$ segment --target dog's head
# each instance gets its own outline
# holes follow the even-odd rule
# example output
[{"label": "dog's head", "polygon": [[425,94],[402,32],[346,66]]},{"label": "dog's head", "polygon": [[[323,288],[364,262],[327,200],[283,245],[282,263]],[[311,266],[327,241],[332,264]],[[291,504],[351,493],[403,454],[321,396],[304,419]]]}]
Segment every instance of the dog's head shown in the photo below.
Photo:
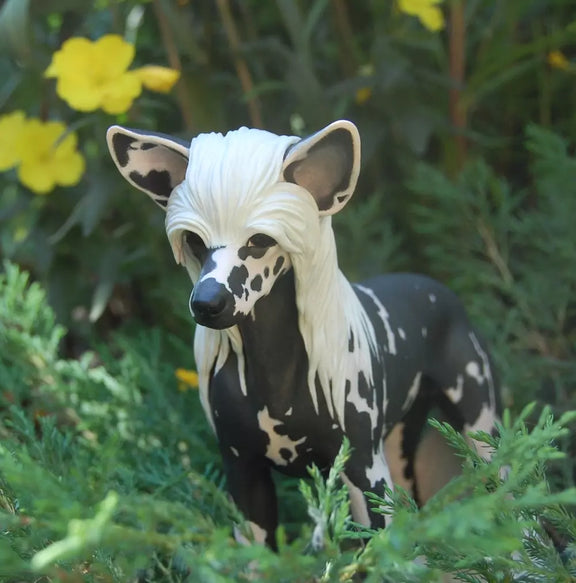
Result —
[{"label": "dog's head", "polygon": [[257,300],[271,292],[276,280],[292,267],[291,254],[306,253],[313,249],[321,218],[338,212],[352,196],[358,178],[360,162],[360,138],[356,128],[350,121],[336,121],[304,141],[292,136],[279,136],[260,130],[242,128],[225,134],[199,134],[189,146],[171,137],[112,126],[107,133],[108,145],[114,162],[126,180],[147,194],[166,212],[166,230],[176,258],[187,267],[194,285],[190,300],[192,313],[199,324],[216,329],[231,327],[250,314]]}]

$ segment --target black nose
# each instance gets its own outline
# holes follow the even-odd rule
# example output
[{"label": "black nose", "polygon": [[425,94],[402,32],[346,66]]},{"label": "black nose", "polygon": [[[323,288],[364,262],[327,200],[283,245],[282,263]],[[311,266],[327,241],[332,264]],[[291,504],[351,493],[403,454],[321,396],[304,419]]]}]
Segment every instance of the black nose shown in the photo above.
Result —
[{"label": "black nose", "polygon": [[218,323],[217,320],[228,313],[231,303],[231,295],[225,286],[213,279],[209,279],[196,285],[192,294],[191,301],[191,308],[197,322],[201,324],[210,326]]}]

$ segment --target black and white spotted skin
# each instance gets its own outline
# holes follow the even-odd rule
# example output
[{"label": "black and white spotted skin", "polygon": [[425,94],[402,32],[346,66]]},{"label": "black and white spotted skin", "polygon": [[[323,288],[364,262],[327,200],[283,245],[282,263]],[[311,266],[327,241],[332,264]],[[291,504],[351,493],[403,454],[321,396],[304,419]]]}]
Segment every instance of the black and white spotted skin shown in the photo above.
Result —
[{"label": "black and white spotted skin", "polygon": [[227,134],[201,134],[188,146],[166,136],[144,133],[115,126],[107,133],[111,154],[122,175],[166,210],[166,231],[176,259],[186,267],[194,285],[189,304],[196,321],[195,352],[200,381],[200,395],[208,418],[217,435],[231,495],[251,525],[255,540],[274,546],[277,523],[276,497],[270,470],[274,469],[301,478],[312,463],[328,471],[345,435],[352,442],[352,454],[342,478],[349,490],[355,521],[382,528],[386,519],[368,507],[363,493],[369,491],[382,495],[385,485],[399,484],[409,488],[422,503],[457,470],[444,446],[424,431],[426,418],[433,408],[461,431],[492,430],[501,408],[488,352],[469,323],[461,304],[449,290],[425,276],[392,273],[352,286],[339,271],[330,216],[343,208],[353,194],[360,167],[360,138],[353,123],[338,120],[306,140],[243,128]]}]

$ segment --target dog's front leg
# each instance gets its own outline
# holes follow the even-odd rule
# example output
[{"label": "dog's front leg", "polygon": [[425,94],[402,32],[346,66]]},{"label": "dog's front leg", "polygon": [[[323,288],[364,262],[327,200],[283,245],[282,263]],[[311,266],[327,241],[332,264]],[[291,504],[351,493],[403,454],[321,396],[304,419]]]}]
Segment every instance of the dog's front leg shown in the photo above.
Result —
[{"label": "dog's front leg", "polygon": [[[224,464],[229,492],[233,500],[248,522],[253,534],[253,540],[258,543],[265,544],[277,551],[275,534],[278,523],[277,499],[269,465],[264,459],[235,457],[225,456]],[[245,538],[237,532],[235,537],[242,542],[245,542]]]},{"label": "dog's front leg", "polygon": [[345,471],[341,476],[349,492],[351,513],[354,521],[372,528],[385,528],[391,521],[391,517],[378,512],[374,512],[369,501],[365,496],[365,492],[371,492],[385,499],[385,486],[393,490],[393,484],[387,463],[382,451],[372,455],[371,465],[366,465],[366,456],[361,456],[354,452],[347,464]]}]

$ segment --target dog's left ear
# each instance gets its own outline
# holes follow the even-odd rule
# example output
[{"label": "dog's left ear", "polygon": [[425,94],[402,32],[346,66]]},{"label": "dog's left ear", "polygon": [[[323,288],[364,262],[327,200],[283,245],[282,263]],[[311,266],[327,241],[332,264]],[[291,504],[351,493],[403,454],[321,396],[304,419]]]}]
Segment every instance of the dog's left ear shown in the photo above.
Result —
[{"label": "dog's left ear", "polygon": [[188,163],[189,153],[188,145],[175,138],[157,133],[139,131],[112,125],[107,132],[107,141],[111,156],[122,176],[131,184],[148,195],[157,205],[166,210],[169,198],[174,188],[184,180]]},{"label": "dog's left ear", "polygon": [[297,143],[288,150],[282,170],[284,180],[298,185],[306,189],[316,201],[321,215],[333,215],[344,207],[354,192],[360,169],[360,136],[356,127],[351,121],[341,120],[333,123],[309,137]]}]

